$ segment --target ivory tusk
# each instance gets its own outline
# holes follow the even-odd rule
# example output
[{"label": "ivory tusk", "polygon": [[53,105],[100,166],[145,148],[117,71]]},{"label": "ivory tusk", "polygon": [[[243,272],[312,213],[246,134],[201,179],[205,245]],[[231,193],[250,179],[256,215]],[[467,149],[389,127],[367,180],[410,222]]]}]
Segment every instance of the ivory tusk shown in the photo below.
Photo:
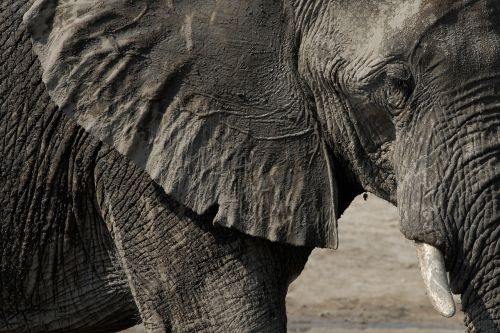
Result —
[{"label": "ivory tusk", "polygon": [[455,313],[455,304],[451,293],[443,256],[439,250],[433,246],[423,243],[415,242],[416,251],[422,276],[428,296],[434,308],[444,317],[452,317]]}]

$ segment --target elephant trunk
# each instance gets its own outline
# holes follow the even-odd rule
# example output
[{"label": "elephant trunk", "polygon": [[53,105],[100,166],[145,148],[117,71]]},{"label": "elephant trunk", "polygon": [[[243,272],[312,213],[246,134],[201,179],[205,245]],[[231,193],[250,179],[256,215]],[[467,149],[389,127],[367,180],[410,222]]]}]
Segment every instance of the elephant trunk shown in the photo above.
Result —
[{"label": "elephant trunk", "polygon": [[[450,262],[450,284],[453,292],[462,294],[462,307],[466,315],[466,322],[469,332],[500,332],[500,199],[500,150],[499,121],[494,125],[490,125],[491,133],[496,133],[491,137],[496,143],[484,144],[485,150],[476,164],[477,171],[465,173],[462,191],[452,196],[450,202],[452,209],[463,211],[454,217],[456,233],[451,234],[455,240],[453,245],[455,261]],[[496,118],[500,118],[498,110]],[[485,131],[485,136],[489,133]]]},{"label": "elephant trunk", "polygon": [[[463,260],[458,266],[456,270],[453,269],[450,274],[453,278],[452,282],[452,289],[462,284],[464,287],[461,291],[462,307],[465,313],[465,324],[469,333],[496,332],[500,332],[500,267],[498,239],[499,220],[497,220],[497,232],[490,235],[490,237],[496,237],[496,240],[485,240],[486,244],[479,255],[480,259],[480,263],[476,265],[472,265],[473,260]],[[453,280],[458,280],[456,283]]]},{"label": "elephant trunk", "polygon": [[[435,110],[422,114],[421,124],[415,127],[410,135],[398,137],[395,156],[397,162],[398,192],[397,199],[401,217],[402,231],[407,238],[430,246],[418,244],[417,249],[429,296],[438,311],[445,316],[453,315],[454,308],[447,284],[446,269],[450,272],[451,291],[462,294],[462,304],[467,316],[466,322],[471,332],[497,332],[500,326],[500,157],[500,84],[487,88],[479,88],[488,91],[488,96],[476,96],[457,102],[448,102],[447,107],[433,102]],[[468,103],[466,109],[460,106]]]}]

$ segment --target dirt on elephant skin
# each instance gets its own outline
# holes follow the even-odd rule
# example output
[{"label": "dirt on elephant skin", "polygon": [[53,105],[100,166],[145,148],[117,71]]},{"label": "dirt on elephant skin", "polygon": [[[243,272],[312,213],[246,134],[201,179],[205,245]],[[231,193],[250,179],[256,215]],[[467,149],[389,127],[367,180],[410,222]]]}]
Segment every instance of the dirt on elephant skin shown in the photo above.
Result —
[{"label": "dirt on elephant skin", "polygon": [[[329,333],[456,333],[464,332],[460,310],[452,319],[443,318],[433,310],[427,298],[420,276],[412,243],[404,239],[399,230],[397,208],[371,194],[366,201],[360,196],[354,201],[339,221],[339,231],[340,245],[337,251],[318,249],[314,250],[302,274],[290,286],[287,301],[288,322],[289,332]],[[141,326],[123,332],[143,332]],[[460,309],[459,298],[456,307]]]}]

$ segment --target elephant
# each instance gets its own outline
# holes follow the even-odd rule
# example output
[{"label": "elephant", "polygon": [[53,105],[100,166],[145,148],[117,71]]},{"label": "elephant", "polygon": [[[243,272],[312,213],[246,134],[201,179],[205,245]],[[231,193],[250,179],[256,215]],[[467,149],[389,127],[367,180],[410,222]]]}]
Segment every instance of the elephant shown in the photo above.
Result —
[{"label": "elephant", "polygon": [[141,320],[148,332],[286,332],[285,296],[289,284],[300,274],[313,247],[338,248],[337,221],[354,197],[367,190],[399,207],[401,235],[414,242],[426,290],[435,309],[446,317],[455,313],[452,293],[461,295],[467,333],[500,332],[500,111],[500,3],[496,0],[148,0],[3,0],[0,5],[1,53],[0,129],[2,133],[0,173],[0,332],[112,332],[129,327]]}]

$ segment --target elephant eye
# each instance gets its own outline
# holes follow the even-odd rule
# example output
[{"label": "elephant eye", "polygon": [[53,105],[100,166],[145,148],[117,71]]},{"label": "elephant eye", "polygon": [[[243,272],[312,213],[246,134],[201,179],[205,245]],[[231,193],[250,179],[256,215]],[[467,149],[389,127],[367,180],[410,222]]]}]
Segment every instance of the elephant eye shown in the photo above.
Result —
[{"label": "elephant eye", "polygon": [[406,107],[408,101],[413,92],[414,86],[411,76],[408,71],[391,69],[386,71],[380,75],[379,79],[380,85],[375,93],[374,98],[377,104],[384,108],[394,116],[399,115]]},{"label": "elephant eye", "polygon": [[386,85],[387,88],[385,97],[387,105],[392,114],[395,110],[398,113],[405,108],[408,100],[411,95],[412,91],[410,82],[405,81],[400,79],[392,79],[390,83]]}]

